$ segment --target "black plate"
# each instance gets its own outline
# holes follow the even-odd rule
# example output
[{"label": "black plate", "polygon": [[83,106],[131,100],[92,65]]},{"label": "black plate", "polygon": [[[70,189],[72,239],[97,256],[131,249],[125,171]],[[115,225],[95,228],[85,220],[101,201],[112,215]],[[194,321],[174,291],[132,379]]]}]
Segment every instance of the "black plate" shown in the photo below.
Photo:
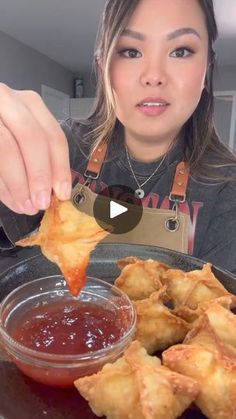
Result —
[{"label": "black plate", "polygon": [[[24,419],[78,419],[95,419],[86,402],[81,398],[76,390],[60,390],[51,388],[35,383],[23,375],[10,363],[2,359],[0,363],[0,419],[16,419],[20,416]],[[188,271],[201,268],[204,262],[184,254],[152,246],[117,244],[99,244],[92,254],[90,264],[87,272],[89,276],[94,276],[112,283],[120,272],[116,266],[117,259],[129,256],[136,256],[144,259],[151,258],[159,260],[173,267]],[[18,286],[33,279],[59,272],[56,266],[50,262],[35,249],[21,249],[15,259],[24,259],[0,273],[0,300],[12,290]],[[214,273],[228,290],[236,294],[236,277],[223,270],[213,267]],[[196,410],[189,409],[182,418],[187,419],[200,419],[205,417]],[[14,261],[14,253],[0,262],[2,269]]]}]

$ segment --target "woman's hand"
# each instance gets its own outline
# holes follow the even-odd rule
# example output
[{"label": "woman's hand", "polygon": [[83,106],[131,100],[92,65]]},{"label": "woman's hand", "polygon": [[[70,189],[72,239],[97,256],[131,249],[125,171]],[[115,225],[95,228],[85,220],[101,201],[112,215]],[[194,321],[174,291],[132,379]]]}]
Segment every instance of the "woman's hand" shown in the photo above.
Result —
[{"label": "woman's hand", "polygon": [[47,108],[39,94],[33,91],[20,91],[14,90],[5,85],[0,83],[0,200],[13,211],[30,215],[36,214],[40,209],[45,210],[49,205],[52,188],[60,200],[69,199],[71,191],[71,176],[69,160],[69,151],[66,137],[59,124]]}]

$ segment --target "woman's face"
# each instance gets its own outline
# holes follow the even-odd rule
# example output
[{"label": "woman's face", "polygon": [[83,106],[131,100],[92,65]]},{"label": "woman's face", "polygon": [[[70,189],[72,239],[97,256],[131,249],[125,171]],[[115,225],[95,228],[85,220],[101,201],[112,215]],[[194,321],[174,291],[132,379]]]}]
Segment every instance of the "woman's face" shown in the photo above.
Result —
[{"label": "woman's face", "polygon": [[204,85],[208,59],[208,35],[203,12],[197,0],[140,0],[140,1],[125,30],[119,40],[113,55],[110,70],[112,87],[114,92],[117,117],[125,127],[126,134],[142,138],[150,142],[173,139],[179,132],[184,123],[188,120],[196,108],[200,99]]}]

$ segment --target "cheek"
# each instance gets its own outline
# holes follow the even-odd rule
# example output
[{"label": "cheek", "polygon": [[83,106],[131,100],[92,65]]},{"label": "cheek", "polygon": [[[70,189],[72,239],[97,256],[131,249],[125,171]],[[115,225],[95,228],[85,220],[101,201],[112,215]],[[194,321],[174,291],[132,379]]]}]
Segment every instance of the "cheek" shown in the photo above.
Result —
[{"label": "cheek", "polygon": [[205,82],[206,70],[205,66],[201,66],[203,67],[197,67],[191,71],[185,72],[184,77],[181,78],[179,84],[180,82],[180,87],[183,92],[184,97],[186,91],[186,95],[191,101],[191,98],[197,97],[201,96],[202,91],[204,88]]},{"label": "cheek", "polygon": [[197,107],[199,102],[201,98],[202,92],[204,88],[205,82],[206,71],[205,66],[198,66],[190,72],[186,72],[184,77],[179,77],[179,83],[178,81],[179,91],[179,97],[181,97],[179,104],[178,111],[180,117],[186,120],[190,117]]},{"label": "cheek", "polygon": [[179,111],[188,117],[193,113],[197,106],[200,100],[205,83],[205,79],[206,71],[205,66],[199,66],[191,71],[185,72],[185,76],[180,78],[178,82],[179,90],[179,96],[181,97]]},{"label": "cheek", "polygon": [[111,67],[111,72],[110,70],[112,88],[115,90],[117,96],[122,100],[122,96],[129,94],[129,92],[133,91],[135,82],[134,79],[134,74],[132,70],[133,69],[127,69],[124,65],[120,65],[116,64],[115,66]]}]

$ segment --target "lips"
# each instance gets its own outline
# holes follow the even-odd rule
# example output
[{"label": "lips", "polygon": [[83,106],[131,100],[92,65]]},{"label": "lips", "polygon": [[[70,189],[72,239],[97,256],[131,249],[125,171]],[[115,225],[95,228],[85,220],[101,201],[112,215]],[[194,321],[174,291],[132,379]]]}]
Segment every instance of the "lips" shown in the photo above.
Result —
[{"label": "lips", "polygon": [[167,110],[170,105],[171,104],[164,99],[160,97],[156,97],[152,96],[153,97],[147,97],[138,103],[137,107],[138,111],[142,113],[145,117],[158,117],[164,114]]},{"label": "lips", "polygon": [[164,99],[159,97],[147,97],[145,98],[136,105],[139,107],[157,106],[167,106],[171,104]]}]

